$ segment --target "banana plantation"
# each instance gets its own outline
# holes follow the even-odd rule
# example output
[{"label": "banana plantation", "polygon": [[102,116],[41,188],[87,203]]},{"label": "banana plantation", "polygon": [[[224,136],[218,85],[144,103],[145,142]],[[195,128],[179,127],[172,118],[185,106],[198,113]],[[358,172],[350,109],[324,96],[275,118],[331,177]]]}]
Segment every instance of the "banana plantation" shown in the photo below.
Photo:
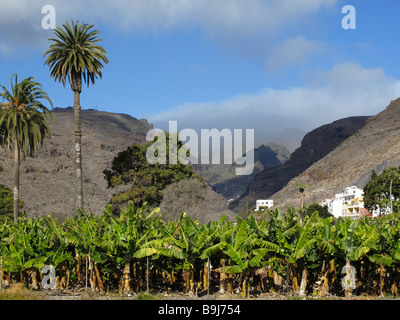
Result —
[{"label": "banana plantation", "polygon": [[200,225],[184,212],[177,221],[165,223],[157,210],[151,211],[131,205],[118,216],[113,216],[111,207],[105,209],[100,216],[89,215],[82,212],[75,218],[60,223],[50,217],[28,218],[22,216],[15,222],[11,219],[3,219],[0,224],[0,284],[2,288],[21,282],[32,289],[43,289],[43,266],[54,266],[56,275],[55,288],[73,290],[87,288],[99,293],[118,292],[122,294],[145,292],[183,292],[189,295],[201,295],[207,293],[239,293],[245,296],[274,292],[293,295],[343,296],[356,295],[397,296],[400,278],[400,215],[395,214],[374,218],[365,217],[357,220],[325,218],[318,217],[318,212],[306,217],[292,208],[283,213],[278,210],[272,211],[262,218],[251,215],[245,219],[237,217],[235,221],[228,221],[224,215],[220,220]]}]

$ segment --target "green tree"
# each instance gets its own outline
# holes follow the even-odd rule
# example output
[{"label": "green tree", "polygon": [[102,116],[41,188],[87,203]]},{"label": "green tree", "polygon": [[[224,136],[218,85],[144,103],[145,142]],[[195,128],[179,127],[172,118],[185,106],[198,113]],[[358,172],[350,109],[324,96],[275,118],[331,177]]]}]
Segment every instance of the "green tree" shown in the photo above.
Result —
[{"label": "green tree", "polygon": [[84,208],[83,193],[82,154],[81,112],[80,95],[82,88],[82,78],[87,85],[95,83],[95,79],[103,77],[101,70],[103,66],[102,62],[108,63],[107,54],[103,47],[97,44],[103,40],[98,37],[100,31],[92,30],[93,25],[71,21],[71,25],[67,22],[61,27],[54,28],[54,33],[57,38],[48,39],[53,42],[43,56],[48,55],[44,64],[49,66],[51,78],[65,85],[68,78],[72,90],[74,94],[74,106],[73,104],[74,116],[75,148],[76,188],[76,205],[80,208]]},{"label": "green tree", "polygon": [[328,207],[326,206],[321,206],[321,205],[317,203],[313,203],[308,206],[307,207],[305,211],[305,216],[311,216],[316,210],[318,213],[319,217],[324,218],[332,217],[333,216],[330,212],[329,214]]},{"label": "green tree", "polygon": [[[150,206],[156,206],[160,204],[163,196],[163,191],[169,184],[194,177],[202,181],[202,178],[193,172],[193,168],[189,165],[185,165],[181,163],[171,164],[168,162],[169,156],[169,152],[167,148],[166,153],[167,164],[158,164],[160,163],[151,164],[147,161],[146,154],[148,149],[153,143],[152,141],[144,146],[138,144],[129,147],[125,150],[119,153],[113,160],[111,170],[104,170],[105,177],[108,183],[108,187],[126,186],[130,186],[129,189],[113,196],[110,202],[113,204],[115,212],[119,212],[121,207],[132,201],[136,206],[142,206],[145,202]],[[170,135],[166,134],[166,142],[168,146],[169,136]],[[178,147],[182,147],[182,142],[178,141]]]},{"label": "green tree", "polygon": [[370,181],[365,185],[364,190],[364,205],[367,209],[371,210],[379,208],[380,209],[391,207],[391,213],[393,210],[400,211],[400,168],[391,167],[386,169],[379,175],[373,170],[371,176]]},{"label": "green tree", "polygon": [[0,104],[0,127],[3,133],[0,143],[4,149],[14,149],[14,208],[13,212],[15,221],[17,221],[19,210],[19,183],[20,155],[22,151],[26,156],[28,149],[32,155],[35,153],[38,146],[43,144],[43,139],[47,136],[51,136],[51,130],[47,121],[48,117],[52,118],[51,112],[42,104],[42,100],[46,100],[53,107],[52,102],[46,92],[43,91],[41,84],[35,81],[35,78],[31,77],[25,79],[18,83],[17,74],[11,75],[11,88],[9,92],[2,84],[0,87],[4,90],[0,93],[0,97],[7,102]]}]

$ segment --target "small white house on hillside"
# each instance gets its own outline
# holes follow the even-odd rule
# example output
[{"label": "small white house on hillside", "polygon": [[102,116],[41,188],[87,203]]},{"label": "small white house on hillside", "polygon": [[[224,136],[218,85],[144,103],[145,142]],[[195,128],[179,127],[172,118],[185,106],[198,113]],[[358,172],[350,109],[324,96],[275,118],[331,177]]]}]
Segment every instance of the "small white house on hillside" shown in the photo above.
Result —
[{"label": "small white house on hillside", "polygon": [[263,207],[266,208],[270,209],[273,205],[273,200],[256,200],[256,207],[255,211],[259,211],[258,210]]}]

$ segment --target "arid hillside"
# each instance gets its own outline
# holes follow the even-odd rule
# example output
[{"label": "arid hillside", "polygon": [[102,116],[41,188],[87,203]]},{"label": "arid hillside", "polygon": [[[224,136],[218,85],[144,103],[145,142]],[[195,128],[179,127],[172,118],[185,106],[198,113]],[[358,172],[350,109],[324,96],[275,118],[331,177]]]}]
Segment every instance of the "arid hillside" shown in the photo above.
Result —
[{"label": "arid hillside", "polygon": [[[53,111],[54,121],[51,125],[53,136],[46,140],[35,156],[22,159],[20,173],[20,197],[24,202],[28,216],[51,215],[61,220],[74,215],[74,186],[75,180],[74,161],[73,108],[57,108]],[[129,115],[91,110],[82,110],[82,148],[84,183],[84,200],[85,210],[96,215],[100,214],[114,194],[121,192],[125,188],[107,188],[107,182],[104,177],[103,170],[109,169],[115,156],[129,146],[138,143],[146,143],[146,134],[153,127],[144,119],[139,120]],[[224,213],[232,218],[235,214],[228,210],[226,199],[207,186],[204,190],[203,195],[192,200],[190,190],[180,189],[180,201],[176,201],[173,207],[167,205],[168,201],[162,203],[163,209],[160,214],[173,218],[180,215],[183,210],[191,210],[199,221],[218,219]],[[13,153],[0,150],[0,165],[4,170],[0,174],[0,183],[12,188],[13,184]],[[194,212],[196,207],[201,209]]]},{"label": "arid hillside", "polygon": [[271,199],[272,195],[280,190],[292,179],[299,175],[314,163],[322,158],[365,125],[365,123],[368,117],[352,117],[341,119],[319,127],[306,134],[301,142],[301,146],[292,153],[289,159],[283,165],[266,168],[256,175],[240,198],[232,202],[229,206],[232,211],[239,212],[244,206],[248,200],[250,207],[254,205],[257,199]]},{"label": "arid hillside", "polygon": [[[34,158],[28,157],[22,160],[20,174],[20,197],[24,202],[28,215],[34,216],[41,215],[52,215],[61,219],[73,215],[74,201],[74,147],[73,114],[72,108],[57,108],[53,110],[54,122],[51,126],[54,135],[49,139],[45,139],[43,146]],[[132,144],[145,142],[145,134],[153,127],[144,120],[139,120],[127,115],[90,110],[82,110],[82,139],[85,209],[96,214],[102,210],[115,191],[107,188],[107,184],[104,178],[103,170],[110,166],[115,155]],[[6,153],[1,149],[0,154],[0,165],[5,169],[0,174],[0,183],[12,188],[13,182],[13,156],[11,152]]]},{"label": "arid hillside", "polygon": [[235,163],[231,165],[227,164],[217,164],[203,165],[201,164],[193,166],[200,175],[211,185],[214,190],[222,195],[227,199],[235,199],[245,192],[247,187],[253,180],[257,174],[267,168],[281,165],[290,158],[290,153],[285,146],[273,143],[267,143],[269,144],[264,144],[254,149],[254,171],[249,175],[238,176],[235,172],[236,168],[240,166]]},{"label": "arid hillside", "polygon": [[287,186],[272,196],[276,205],[281,208],[285,208],[291,205],[299,206],[300,202],[300,196],[297,192],[295,185],[296,182],[308,185],[305,192],[305,203],[319,202],[327,198],[332,198],[336,192],[341,192],[345,186],[351,186],[364,187],[369,180],[372,170],[375,170],[378,174],[388,167],[400,165],[400,97],[390,103],[384,110],[375,116],[368,119],[364,127],[346,140],[326,156],[311,166],[301,174],[289,182]]}]

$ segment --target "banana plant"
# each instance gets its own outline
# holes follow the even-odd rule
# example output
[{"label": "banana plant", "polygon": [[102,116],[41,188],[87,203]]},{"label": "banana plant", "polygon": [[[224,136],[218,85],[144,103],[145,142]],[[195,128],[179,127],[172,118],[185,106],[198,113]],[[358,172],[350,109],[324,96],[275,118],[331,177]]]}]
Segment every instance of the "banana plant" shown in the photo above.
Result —
[{"label": "banana plant", "polygon": [[315,292],[322,296],[329,295],[330,287],[336,281],[336,261],[339,250],[338,245],[340,241],[337,237],[336,227],[333,222],[333,217],[322,219],[322,222],[315,235],[317,249],[314,253],[314,256],[309,257],[312,262],[309,267],[316,270],[318,279],[315,283]]},{"label": "banana plant", "polygon": [[[281,247],[281,251],[284,255],[285,262],[287,266],[286,280],[287,282],[287,289],[289,286],[289,282],[291,282],[294,293],[298,294],[301,286],[303,295],[305,292],[305,285],[307,281],[308,267],[309,263],[308,256],[314,248],[317,241],[315,234],[315,229],[321,224],[321,220],[318,216],[318,212],[314,212],[311,216],[305,219],[302,224],[298,223],[289,228],[283,232],[283,236],[280,241],[282,245]],[[303,283],[299,285],[298,274],[301,273]]]},{"label": "banana plant", "polygon": [[122,281],[120,290],[124,292],[130,292],[132,289],[130,284],[132,271],[135,277],[136,283],[141,282],[137,279],[142,269],[141,259],[156,254],[152,246],[156,246],[155,242],[159,236],[162,225],[160,217],[152,218],[160,209],[153,210],[150,214],[146,215],[146,208],[135,208],[131,202],[127,209],[123,210],[119,217],[115,218],[111,216],[111,212],[107,215],[107,219],[103,221],[103,233],[100,240],[99,250],[102,254],[102,259],[111,262],[111,266],[117,270],[122,270]]},{"label": "banana plant", "polygon": [[44,228],[43,220],[38,220],[31,218],[27,220],[25,216],[20,216],[17,221],[17,224],[10,225],[9,232],[9,237],[2,238],[2,255],[4,263],[4,270],[13,273],[18,274],[21,282],[24,280],[24,274],[31,278],[31,284],[34,289],[38,289],[37,278],[37,274],[45,264],[48,257],[45,251],[48,247],[46,242],[51,239]]},{"label": "banana plant", "polygon": [[248,284],[250,274],[256,270],[265,267],[267,263],[265,257],[267,253],[273,251],[277,252],[279,249],[278,245],[272,243],[262,238],[265,233],[257,222],[254,216],[249,216],[248,221],[239,219],[237,224],[232,229],[232,235],[228,241],[221,243],[225,246],[223,252],[226,257],[227,264],[226,264],[216,270],[222,273],[235,274],[241,274],[242,282],[242,295],[247,296],[249,292],[249,288]]},{"label": "banana plant", "polygon": [[[87,287],[89,281],[92,291],[97,289],[101,291],[103,290],[103,283],[97,265],[105,263],[107,259],[106,255],[101,247],[101,240],[104,230],[103,224],[104,216],[95,217],[91,214],[87,214],[82,211],[73,219],[68,219],[64,224],[66,243],[74,249],[69,251],[75,255],[77,279],[78,283],[85,278],[85,287]],[[85,276],[81,273],[83,268],[85,271]]]},{"label": "banana plant", "polygon": [[192,296],[194,292],[195,282],[195,270],[198,269],[201,264],[201,258],[202,250],[207,244],[206,237],[207,239],[207,230],[205,227],[201,228],[197,225],[195,221],[184,212],[183,211],[175,227],[175,230],[165,230],[165,240],[170,248],[175,248],[182,252],[182,263],[181,267],[184,277],[186,291]]}]

